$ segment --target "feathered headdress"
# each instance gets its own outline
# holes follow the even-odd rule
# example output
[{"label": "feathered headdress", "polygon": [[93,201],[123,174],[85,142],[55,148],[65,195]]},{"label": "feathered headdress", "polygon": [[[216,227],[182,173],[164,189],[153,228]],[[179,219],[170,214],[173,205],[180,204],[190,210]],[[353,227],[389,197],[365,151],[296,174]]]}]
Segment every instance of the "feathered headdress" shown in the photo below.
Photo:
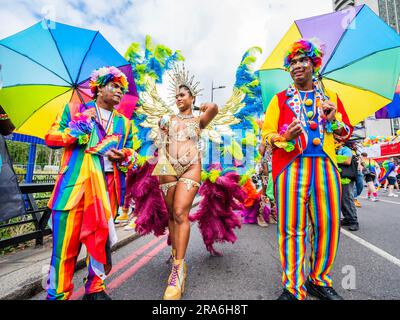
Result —
[{"label": "feathered headdress", "polygon": [[92,72],[90,82],[90,86],[92,93],[96,93],[99,86],[105,86],[107,83],[112,82],[118,83],[122,85],[122,90],[124,94],[128,91],[128,81],[126,75],[122,71],[112,65],[111,67],[102,67]]},{"label": "feathered headdress", "polygon": [[183,85],[188,88],[193,97],[199,96],[201,91],[204,90],[199,88],[200,81],[194,82],[194,76],[189,77],[189,71],[186,70],[183,63],[181,69],[178,64],[174,64],[173,68],[169,74],[170,76],[170,84],[169,89],[171,96],[171,100],[175,101],[175,97],[179,90],[179,87]]},{"label": "feathered headdress", "polygon": [[284,60],[284,68],[288,69],[291,61],[298,53],[303,54],[311,59],[313,63],[314,67],[314,72],[317,73],[321,66],[322,62],[322,58],[324,54],[323,47],[322,45],[318,44],[318,40],[315,38],[311,39],[301,39],[293,43],[288,50],[285,55]]}]

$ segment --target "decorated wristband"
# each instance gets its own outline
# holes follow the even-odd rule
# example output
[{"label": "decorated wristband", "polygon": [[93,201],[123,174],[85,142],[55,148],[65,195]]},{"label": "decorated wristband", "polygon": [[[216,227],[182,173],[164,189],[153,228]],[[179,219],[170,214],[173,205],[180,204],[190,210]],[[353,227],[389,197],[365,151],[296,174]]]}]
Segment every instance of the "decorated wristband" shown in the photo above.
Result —
[{"label": "decorated wristband", "polygon": [[274,143],[275,147],[283,149],[287,152],[292,152],[295,148],[295,143],[291,141],[286,141],[286,140],[283,136],[279,135],[274,137]]},{"label": "decorated wristband", "polygon": [[323,124],[327,133],[333,133],[333,132],[342,128],[345,128],[345,125],[343,121],[342,120],[342,114],[338,112],[337,112],[335,116],[335,120],[333,121],[327,121],[326,118]]},{"label": "decorated wristband", "polygon": [[[269,143],[271,146],[283,149],[287,152],[292,152],[295,148],[295,142],[293,141],[287,141],[284,137],[284,135],[288,128],[288,127],[287,123],[280,128],[279,133],[280,134],[275,134],[269,137]],[[272,142],[273,139],[273,144]]]},{"label": "decorated wristband", "polygon": [[340,129],[344,127],[344,123],[338,120],[333,120],[335,121],[326,121],[325,128],[326,132],[329,133],[333,133],[335,131]]},{"label": "decorated wristband", "polygon": [[134,169],[137,167],[138,159],[138,154],[135,152],[129,149],[123,149],[123,151],[125,154],[125,158],[119,163],[117,165],[120,171],[125,173],[132,169]]}]

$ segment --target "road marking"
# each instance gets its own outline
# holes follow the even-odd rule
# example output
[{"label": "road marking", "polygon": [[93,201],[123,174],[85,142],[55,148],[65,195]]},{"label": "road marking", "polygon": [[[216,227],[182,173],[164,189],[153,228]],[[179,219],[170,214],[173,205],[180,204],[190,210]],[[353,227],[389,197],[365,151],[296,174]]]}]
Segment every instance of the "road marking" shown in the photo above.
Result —
[{"label": "road marking", "polygon": [[[387,200],[383,200],[383,199],[379,197],[377,202],[382,202],[395,204],[400,205],[400,202],[391,201]],[[367,197],[360,197],[363,199],[367,200]]]},{"label": "road marking", "polygon": [[[115,273],[121,269],[133,260],[142,254],[151,247],[160,241],[165,239],[166,236],[161,236],[163,237],[156,238],[149,242],[144,245],[135,251],[130,255],[116,264],[112,269],[108,276],[106,277],[108,278]],[[83,285],[75,292],[71,295],[71,300],[76,300],[83,296],[84,292],[85,294],[85,289]]]},{"label": "road marking", "polygon": [[159,245],[151,251],[147,255],[143,257],[135,264],[127,270],[124,272],[118,277],[109,283],[108,287],[109,291],[111,291],[116,288],[118,287],[129,278],[133,276],[138,270],[144,266],[162,250],[169,245],[165,241]]},{"label": "road marking", "polygon": [[359,237],[348,231],[341,228],[341,232],[350,238],[361,244],[382,257],[400,267],[400,259],[397,258],[391,255],[385,251],[377,247],[363,239]]}]

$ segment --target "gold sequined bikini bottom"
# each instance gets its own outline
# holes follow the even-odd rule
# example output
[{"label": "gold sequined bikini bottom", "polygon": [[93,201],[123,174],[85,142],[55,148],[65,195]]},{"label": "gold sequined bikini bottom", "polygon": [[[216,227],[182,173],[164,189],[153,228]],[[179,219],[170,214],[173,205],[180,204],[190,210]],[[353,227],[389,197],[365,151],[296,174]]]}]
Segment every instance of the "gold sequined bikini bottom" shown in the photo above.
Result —
[{"label": "gold sequined bikini bottom", "polygon": [[200,185],[197,181],[190,179],[181,177],[178,181],[177,181],[160,184],[160,188],[166,197],[169,189],[170,188],[174,186],[179,182],[184,182],[186,185],[188,192],[191,188],[196,187],[200,187]]},{"label": "gold sequined bikini bottom", "polygon": [[176,172],[177,178],[179,179],[189,168],[192,164],[197,163],[195,162],[199,159],[198,158],[197,156],[192,159],[188,164],[184,165],[183,165],[176,159],[168,155],[168,159],[170,163]]}]

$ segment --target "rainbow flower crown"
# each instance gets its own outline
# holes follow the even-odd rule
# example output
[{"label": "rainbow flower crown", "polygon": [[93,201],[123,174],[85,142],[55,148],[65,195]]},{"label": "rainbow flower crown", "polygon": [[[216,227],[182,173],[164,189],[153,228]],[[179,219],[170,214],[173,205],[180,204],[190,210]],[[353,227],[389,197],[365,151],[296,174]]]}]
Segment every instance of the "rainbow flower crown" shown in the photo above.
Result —
[{"label": "rainbow flower crown", "polygon": [[122,71],[113,66],[110,67],[102,67],[92,72],[90,82],[90,86],[92,93],[96,93],[99,87],[104,87],[107,83],[112,82],[118,83],[122,85],[122,90],[124,94],[128,91],[128,81],[126,75]]},{"label": "rainbow flower crown", "polygon": [[324,54],[323,46],[318,43],[318,39],[314,38],[312,39],[301,39],[293,43],[289,48],[284,57],[284,67],[288,70],[291,60],[298,54],[303,54],[311,59],[313,63],[314,67],[314,73],[318,73],[322,63],[322,58]]}]

